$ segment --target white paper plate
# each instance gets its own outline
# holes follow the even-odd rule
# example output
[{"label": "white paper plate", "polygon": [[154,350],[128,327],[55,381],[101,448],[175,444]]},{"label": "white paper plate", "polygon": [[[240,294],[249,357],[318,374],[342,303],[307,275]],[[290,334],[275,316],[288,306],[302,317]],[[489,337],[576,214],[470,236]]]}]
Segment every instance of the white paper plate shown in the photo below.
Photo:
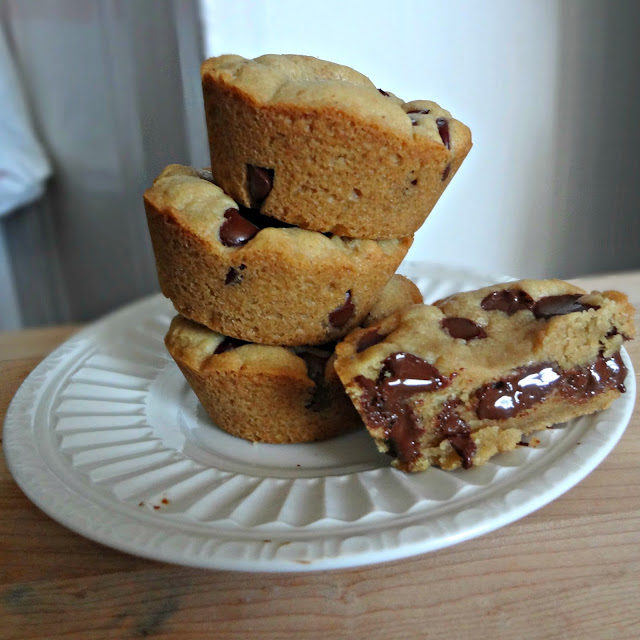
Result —
[{"label": "white paper plate", "polygon": [[[304,571],[354,566],[380,562],[435,550],[483,534],[513,521],[552,501],[582,479],[602,461],[623,434],[634,407],[635,383],[631,363],[624,351],[627,391],[609,410],[539,434],[541,445],[509,452],[476,469],[446,473],[436,469],[411,475],[395,471],[363,431],[326,442],[300,445],[252,444],[227,435],[211,423],[164,348],[163,338],[173,313],[170,303],[157,294],[130,306],[85,329],[48,356],[25,381],[10,405],[4,428],[5,455],[12,474],[28,497],[55,520],[88,538],[140,556],[199,567],[262,571]],[[483,286],[509,278],[485,276],[427,264],[403,266],[402,271],[414,279],[429,302],[456,291]]]}]

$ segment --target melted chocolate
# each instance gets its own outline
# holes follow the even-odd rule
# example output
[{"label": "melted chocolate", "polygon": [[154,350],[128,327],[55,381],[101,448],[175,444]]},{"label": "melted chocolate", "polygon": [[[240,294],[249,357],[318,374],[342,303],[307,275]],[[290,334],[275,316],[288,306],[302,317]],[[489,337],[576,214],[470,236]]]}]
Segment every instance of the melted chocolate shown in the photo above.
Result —
[{"label": "melted chocolate", "polygon": [[247,164],[247,175],[248,189],[252,207],[259,207],[271,192],[273,185],[274,170]]},{"label": "melted chocolate", "polygon": [[470,426],[462,419],[457,410],[461,400],[449,400],[444,404],[442,409],[436,417],[434,421],[434,430],[435,436],[439,439],[444,439],[458,435],[464,435],[470,433]]},{"label": "melted chocolate", "polygon": [[246,341],[241,340],[227,336],[223,340],[214,351],[214,354],[220,354],[232,350],[249,343]]},{"label": "melted chocolate", "polygon": [[609,389],[617,389],[621,392],[625,392],[624,381],[627,371],[619,352],[606,359],[601,353],[590,365],[563,371],[558,367],[548,363],[537,364],[519,368],[513,375],[482,387],[475,392],[478,402],[476,412],[479,419],[500,420],[510,418],[544,400],[551,392],[556,391],[568,399],[576,401],[588,398]]},{"label": "melted chocolate", "polygon": [[412,110],[405,112],[408,114],[429,114],[431,110],[427,109],[423,109],[421,110]]},{"label": "melted chocolate", "polygon": [[461,435],[457,436],[449,437],[449,442],[460,457],[462,466],[465,469],[470,469],[473,465],[473,456],[476,451],[476,446],[470,435]]},{"label": "melted chocolate", "polygon": [[236,247],[245,244],[258,233],[260,229],[243,217],[237,209],[230,208],[225,211],[224,216],[224,220],[219,230],[219,236],[223,245],[230,247]]},{"label": "melted chocolate", "polygon": [[391,398],[395,401],[417,393],[435,391],[448,385],[450,380],[439,372],[437,368],[421,358],[410,353],[397,352],[392,354],[385,359],[382,372],[390,375],[379,382],[380,391],[385,398]]},{"label": "melted chocolate", "polygon": [[525,292],[519,289],[502,289],[489,294],[482,300],[481,306],[484,310],[489,311],[497,310],[505,313],[510,316],[523,309],[531,309],[534,303],[532,298]]},{"label": "melted chocolate", "polygon": [[449,163],[445,168],[442,175],[441,180],[441,181],[445,181],[449,176],[451,169],[451,163]]},{"label": "melted chocolate", "polygon": [[379,88],[378,89],[379,93],[386,97],[389,97],[390,94],[387,92]]},{"label": "melted chocolate", "polygon": [[351,291],[347,291],[345,298],[345,302],[340,306],[331,312],[329,314],[329,321],[332,326],[336,328],[340,328],[346,325],[355,313],[355,305],[352,301]]},{"label": "melted chocolate", "polygon": [[480,326],[471,320],[463,317],[451,317],[442,319],[441,324],[442,328],[449,333],[451,337],[465,340],[482,339],[487,337],[485,330]]},{"label": "melted chocolate", "polygon": [[476,412],[480,419],[500,420],[509,418],[543,400],[560,378],[560,374],[548,363],[541,363],[520,368],[511,376],[482,387],[476,393],[478,404]]},{"label": "melted chocolate", "polygon": [[450,379],[439,372],[437,368],[413,354],[399,352],[392,354],[385,359],[377,382],[358,375],[355,381],[361,388],[360,407],[367,423],[371,427],[383,428],[390,452],[401,462],[410,463],[419,456],[419,441],[423,429],[407,400],[414,394],[438,390],[449,384]]},{"label": "melted chocolate", "polygon": [[383,428],[389,454],[402,462],[409,463],[419,457],[419,439],[423,430],[411,408],[403,403],[395,402],[393,398],[384,398],[375,382],[359,375],[354,381],[362,388],[363,392],[360,398],[360,406],[365,420],[370,427],[379,427]]},{"label": "melted chocolate", "polygon": [[242,270],[243,272],[246,268],[246,264],[240,264],[237,268],[233,267],[230,267],[226,275],[225,280],[225,285],[239,284],[243,278]]},{"label": "melted chocolate", "polygon": [[436,418],[434,424],[435,432],[440,439],[448,439],[454,449],[460,457],[463,468],[468,469],[473,465],[473,456],[476,450],[476,446],[471,437],[471,428],[461,417],[456,409],[460,401],[448,401],[443,407],[441,411]]},{"label": "melted chocolate", "polygon": [[569,398],[591,397],[606,389],[615,388],[623,394],[626,390],[624,383],[627,373],[627,369],[622,360],[620,353],[616,352],[613,356],[606,358],[600,354],[589,367],[580,367],[563,373],[562,393]]},{"label": "melted chocolate", "polygon": [[300,349],[296,350],[296,354],[305,361],[307,369],[307,375],[315,383],[315,388],[305,407],[313,411],[321,411],[328,408],[330,404],[330,399],[329,390],[326,382],[325,373],[326,364],[331,355],[331,351],[324,352],[317,349],[312,350]]},{"label": "melted chocolate", "polygon": [[444,118],[437,118],[436,122],[440,136],[445,147],[450,151],[450,140],[449,127],[448,120]]},{"label": "melted chocolate", "polygon": [[363,335],[359,338],[356,348],[356,352],[360,353],[372,346],[379,343],[384,340],[386,336],[382,335],[375,329]]},{"label": "melted chocolate", "polygon": [[547,296],[539,299],[533,306],[532,310],[536,318],[548,319],[555,316],[564,315],[576,312],[580,312],[592,309],[598,309],[599,307],[592,305],[578,302],[578,299],[584,294],[565,294],[561,295]]}]

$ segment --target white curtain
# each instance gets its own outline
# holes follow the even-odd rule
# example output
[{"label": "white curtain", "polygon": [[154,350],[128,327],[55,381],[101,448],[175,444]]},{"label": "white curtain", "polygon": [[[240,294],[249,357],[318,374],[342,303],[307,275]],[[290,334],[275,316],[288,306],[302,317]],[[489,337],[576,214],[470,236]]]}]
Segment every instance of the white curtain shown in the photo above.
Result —
[{"label": "white curtain", "polygon": [[[35,133],[29,117],[22,87],[19,81],[12,56],[6,41],[4,31],[0,28],[0,218],[10,214],[39,198],[44,193],[45,183],[51,172],[51,168],[42,146]],[[12,270],[6,245],[4,225],[0,225],[0,319],[0,330],[16,329],[21,325],[22,319]]]},{"label": "white curtain", "polygon": [[142,201],[142,193],[165,165],[174,162],[187,164],[207,162],[201,150],[206,149],[206,134],[199,82],[199,66],[203,56],[196,0],[91,0],[1,0],[0,14],[34,120],[51,158],[54,172],[43,197],[0,223],[4,226],[8,269],[15,285],[22,321],[26,326],[68,321],[89,321],[158,288]]}]

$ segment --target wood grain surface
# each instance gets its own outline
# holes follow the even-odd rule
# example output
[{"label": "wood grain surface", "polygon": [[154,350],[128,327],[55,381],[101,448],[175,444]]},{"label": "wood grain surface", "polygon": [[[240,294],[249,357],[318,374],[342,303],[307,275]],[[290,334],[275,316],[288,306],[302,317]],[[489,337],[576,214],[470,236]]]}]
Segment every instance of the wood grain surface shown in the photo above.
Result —
[{"label": "wood grain surface", "polygon": [[[137,638],[188,639],[256,638],[272,640],[296,637],[301,639],[388,638],[543,640],[569,639],[592,640],[637,640],[640,636],[640,416],[637,404],[632,420],[619,445],[593,473],[562,497],[524,519],[482,537],[434,553],[365,568],[304,574],[257,574],[199,570],[140,559],[94,543],[62,527],[36,508],[21,492],[0,459],[0,640],[37,639],[92,640]],[[15,391],[40,359],[78,328],[76,326],[0,334],[0,422]],[[617,289],[627,292],[635,306],[640,309],[640,272],[579,280],[584,288]],[[637,373],[640,369],[640,346],[637,340],[626,345]]]}]

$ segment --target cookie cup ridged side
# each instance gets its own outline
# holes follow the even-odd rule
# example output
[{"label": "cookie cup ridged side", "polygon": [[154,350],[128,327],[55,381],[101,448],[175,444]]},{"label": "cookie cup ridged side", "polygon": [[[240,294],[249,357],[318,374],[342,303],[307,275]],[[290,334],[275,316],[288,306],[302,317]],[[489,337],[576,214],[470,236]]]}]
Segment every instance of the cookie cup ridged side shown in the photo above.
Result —
[{"label": "cookie cup ridged side", "polygon": [[[253,61],[236,56],[223,56],[204,61],[201,71],[212,171],[221,187],[244,206],[260,206],[262,212],[299,227],[357,238],[394,238],[412,235],[424,222],[472,147],[470,129],[432,101],[405,102],[388,93],[383,94],[364,76],[346,67],[303,56],[264,56]],[[265,200],[258,202],[250,187],[250,167],[260,168],[272,173],[272,186]]]},{"label": "cookie cup ridged side", "polygon": [[220,230],[225,221],[224,212],[239,207],[215,185],[201,178],[195,169],[170,165],[145,194],[145,207],[161,290],[180,314],[225,335],[260,344],[291,345],[320,344],[338,339],[360,324],[399,265],[412,243],[412,237],[379,241],[342,238],[295,228],[264,228],[242,246],[227,247],[220,240]]},{"label": "cookie cup ridged side", "polygon": [[175,316],[165,339],[166,347],[192,388],[206,412],[219,427],[230,434],[251,441],[270,443],[296,443],[323,440],[354,430],[363,424],[338,379],[329,358],[324,359],[324,369],[314,381],[309,376],[305,359],[286,347],[248,344],[220,353],[214,352],[226,338],[180,316]]}]

